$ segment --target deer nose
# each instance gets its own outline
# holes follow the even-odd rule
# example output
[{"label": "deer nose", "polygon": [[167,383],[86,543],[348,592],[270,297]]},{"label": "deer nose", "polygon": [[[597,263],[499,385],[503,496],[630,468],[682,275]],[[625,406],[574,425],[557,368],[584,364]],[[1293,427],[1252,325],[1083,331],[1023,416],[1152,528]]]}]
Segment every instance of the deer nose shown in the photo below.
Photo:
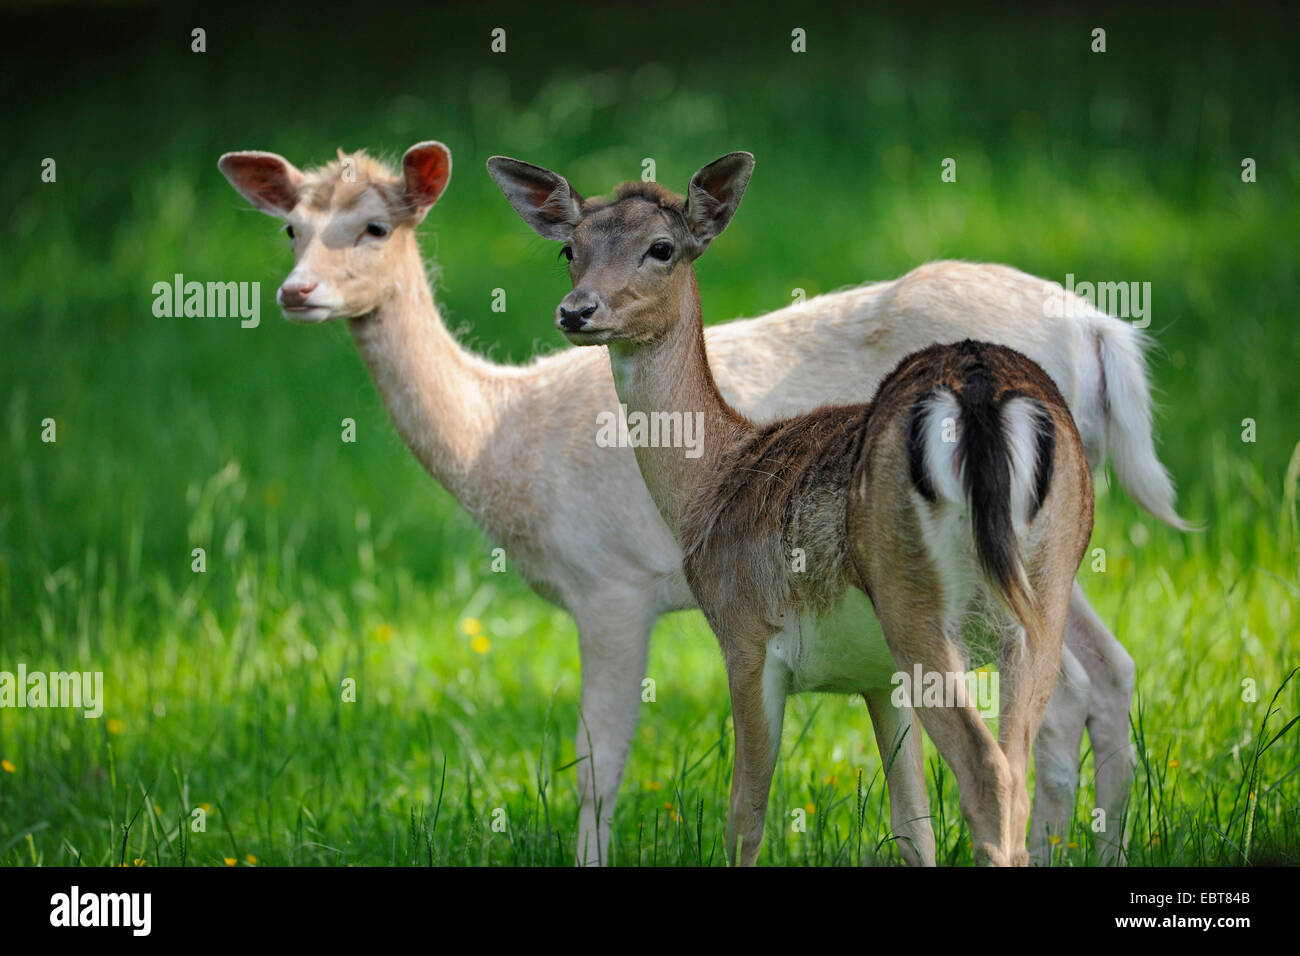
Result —
[{"label": "deer nose", "polygon": [[558,326],[565,331],[580,331],[598,310],[599,302],[593,294],[585,291],[575,290],[562,301],[558,309]]},{"label": "deer nose", "polygon": [[592,305],[582,309],[572,311],[561,306],[560,311],[561,318],[560,323],[563,328],[570,331],[576,331],[581,329],[596,311],[596,306]]},{"label": "deer nose", "polygon": [[284,284],[280,290],[280,297],[281,305],[287,307],[298,307],[306,304],[309,295],[317,286],[317,282],[297,282]]}]

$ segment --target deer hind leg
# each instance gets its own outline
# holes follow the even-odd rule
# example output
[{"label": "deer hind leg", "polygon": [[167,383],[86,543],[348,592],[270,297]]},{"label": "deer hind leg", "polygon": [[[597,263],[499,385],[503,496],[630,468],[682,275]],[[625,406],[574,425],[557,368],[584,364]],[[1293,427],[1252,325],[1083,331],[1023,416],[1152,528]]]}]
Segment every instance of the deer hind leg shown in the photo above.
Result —
[{"label": "deer hind leg", "polygon": [[1124,817],[1132,786],[1135,758],[1130,735],[1129,713],[1131,709],[1135,675],[1134,660],[1100,619],[1076,582],[1071,595],[1068,640],[1089,677],[1091,692],[1087,718],[1087,726],[1093,752],[1097,809],[1104,811],[1103,830],[1096,835],[1100,861],[1107,864],[1122,864],[1124,860]]},{"label": "deer hind leg", "polygon": [[936,862],[935,840],[924,776],[924,762],[920,723],[911,707],[894,707],[889,689],[875,689],[864,694],[885,773],[890,804],[891,827],[900,853],[910,866],[934,866]]},{"label": "deer hind leg", "polygon": [[732,640],[725,647],[732,708],[735,743],[735,758],[729,809],[727,844],[729,860],[742,866],[755,866],[761,848],[772,778],[779,750],[785,703],[791,676],[788,667],[771,652],[762,638],[742,642]]},{"label": "deer hind leg", "polygon": [[1035,637],[1018,628],[1016,638],[1004,643],[1001,665],[1001,699],[999,709],[999,743],[1006,756],[1013,777],[1014,801],[1011,828],[1011,865],[1029,865],[1029,856],[1026,840],[1030,809],[1027,782],[1028,764],[1033,745],[1059,674],[1069,602],[1070,579],[1035,587],[1043,630]]},{"label": "deer hind leg", "polygon": [[[955,700],[944,700],[937,706],[925,706],[924,688],[913,688],[912,699],[918,718],[957,780],[962,814],[970,829],[975,863],[982,865],[1009,865],[1009,856],[1013,793],[1013,780],[1009,762],[972,701],[965,694]],[[937,607],[930,612],[917,614],[917,603],[900,594],[901,588],[882,589],[877,609],[888,644],[902,672],[912,677],[919,665],[924,680],[937,680],[946,687],[949,676],[966,674],[959,621],[947,622]]]},{"label": "deer hind leg", "polygon": [[1132,785],[1134,756],[1128,727],[1135,671],[1132,658],[1097,615],[1076,580],[1072,588],[1061,677],[1051,697],[1034,746],[1036,780],[1031,829],[1031,856],[1037,865],[1047,865],[1052,855],[1051,836],[1065,837],[1073,816],[1082,732],[1086,725],[1094,755],[1096,807],[1104,812],[1097,841],[1100,863],[1123,863],[1124,814]]},{"label": "deer hind leg", "polygon": [[1034,742],[1035,786],[1032,807],[1032,824],[1029,844],[1032,862],[1040,866],[1050,865],[1053,854],[1052,836],[1062,840],[1067,836],[1074,810],[1077,788],[1080,747],[1088,713],[1091,689],[1088,674],[1070,649],[1076,620],[1072,615],[1066,645],[1063,650],[1061,673],[1053,691]]}]

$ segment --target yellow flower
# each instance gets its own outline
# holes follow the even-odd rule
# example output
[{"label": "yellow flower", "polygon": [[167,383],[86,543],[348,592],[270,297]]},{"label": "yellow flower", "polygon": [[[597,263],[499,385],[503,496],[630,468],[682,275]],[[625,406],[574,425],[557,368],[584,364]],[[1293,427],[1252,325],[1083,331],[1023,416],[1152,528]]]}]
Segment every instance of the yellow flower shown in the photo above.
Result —
[{"label": "yellow flower", "polygon": [[1057,835],[1049,835],[1049,844],[1053,846],[1059,845],[1062,839]]},{"label": "yellow flower", "polygon": [[106,723],[106,729],[110,734],[121,735],[125,730],[125,725],[123,721],[117,718],[109,718]]},{"label": "yellow flower", "polygon": [[461,630],[468,636],[474,637],[480,634],[482,630],[481,622],[477,618],[467,617],[460,622]]},{"label": "yellow flower", "polygon": [[1176,768],[1180,766],[1180,761],[1176,759],[1172,759],[1168,762],[1168,766]]},{"label": "yellow flower", "polygon": [[488,653],[491,646],[490,639],[481,635],[472,638],[470,648],[476,653],[482,655]]},{"label": "yellow flower", "polygon": [[652,780],[646,782],[646,789],[654,791],[662,790],[662,784],[657,781]]},{"label": "yellow flower", "polygon": [[838,775],[834,774],[828,774],[824,780],[824,784],[832,786],[838,785],[839,781]]},{"label": "yellow flower", "polygon": [[807,813],[811,814],[815,812],[815,803],[810,802],[806,804],[804,808]]},{"label": "yellow flower", "polygon": [[139,867],[143,867],[148,865],[146,861],[136,857],[133,861],[134,866]]},{"label": "yellow flower", "polygon": [[395,629],[391,624],[385,623],[373,628],[372,635],[373,639],[378,643],[384,645],[390,643],[395,633]]},{"label": "yellow flower", "polygon": [[237,865],[237,859],[232,857],[223,858],[224,862],[227,867],[233,867]]},{"label": "yellow flower", "polygon": [[0,760],[0,769],[8,773],[15,773],[17,768],[14,763],[7,759]]},{"label": "yellow flower", "polygon": [[200,808],[206,813],[211,812],[212,807],[211,803],[205,802],[199,804],[199,808]]},{"label": "yellow flower", "polygon": [[1071,842],[1066,845],[1070,849],[1078,849],[1078,842]]},{"label": "yellow flower", "polygon": [[258,861],[257,857],[250,853],[245,856],[245,861],[251,865],[257,865]]}]

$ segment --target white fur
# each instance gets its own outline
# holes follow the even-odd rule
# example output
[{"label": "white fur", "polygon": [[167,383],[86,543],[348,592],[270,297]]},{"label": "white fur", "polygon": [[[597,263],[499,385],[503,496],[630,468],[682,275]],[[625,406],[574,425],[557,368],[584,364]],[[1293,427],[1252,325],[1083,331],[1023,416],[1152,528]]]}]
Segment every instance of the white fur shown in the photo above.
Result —
[{"label": "white fur", "polygon": [[787,661],[792,670],[792,692],[862,693],[890,686],[890,678],[897,668],[869,599],[858,588],[846,588],[839,604],[829,613],[819,618],[804,614],[797,624],[797,647]]},{"label": "white fur", "polygon": [[961,440],[963,428],[959,405],[955,396],[947,390],[940,390],[924,402],[921,425],[924,464],[929,478],[938,497],[963,510],[967,507],[967,499],[957,454]]},{"label": "white fur", "polygon": [[764,708],[771,747],[779,753],[786,700],[790,692],[792,672],[780,650],[782,639],[789,631],[798,627],[796,623],[790,624],[769,643],[769,652],[765,657],[762,687]]},{"label": "white fur", "polygon": [[1107,443],[1119,482],[1137,502],[1161,520],[1181,530],[1191,530],[1194,526],[1180,518],[1174,508],[1174,492],[1171,477],[1156,456],[1152,432],[1152,413],[1147,376],[1145,352],[1148,340],[1141,330],[1106,315],[1093,316],[1092,323],[1099,340],[1100,362],[1104,374],[1107,414],[1105,419]]},{"label": "white fur", "polygon": [[[915,501],[916,511],[922,531],[922,541],[942,587],[944,625],[948,633],[959,634],[971,606],[972,599],[980,582],[979,564],[976,559],[971,528],[969,505],[964,494],[959,492],[955,497],[945,496],[940,508],[932,508],[917,495]],[[952,461],[944,461],[944,468],[956,468]]]},{"label": "white fur", "polygon": [[1002,404],[1001,413],[1007,444],[1011,475],[1011,510],[1014,529],[1018,538],[1023,538],[1032,502],[1038,465],[1038,438],[1044,422],[1042,408],[1034,400],[1023,397],[1010,398]]}]

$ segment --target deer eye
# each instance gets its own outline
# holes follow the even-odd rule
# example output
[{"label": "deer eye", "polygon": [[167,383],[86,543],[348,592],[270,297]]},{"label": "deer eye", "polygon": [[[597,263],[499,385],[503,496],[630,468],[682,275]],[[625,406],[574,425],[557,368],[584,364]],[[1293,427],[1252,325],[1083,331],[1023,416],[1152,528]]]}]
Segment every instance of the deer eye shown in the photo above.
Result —
[{"label": "deer eye", "polygon": [[647,253],[653,258],[660,261],[668,261],[672,257],[674,249],[672,243],[665,241],[660,241],[653,243]]},{"label": "deer eye", "polygon": [[366,234],[378,238],[385,238],[389,233],[389,227],[381,223],[373,222],[368,224],[365,230]]},{"label": "deer eye", "polygon": [[559,255],[568,262],[572,262],[574,259],[574,252],[570,246],[565,245],[561,249]]},{"label": "deer eye", "polygon": [[295,233],[293,228],[291,225],[285,224],[284,231],[292,241],[295,237]]}]

